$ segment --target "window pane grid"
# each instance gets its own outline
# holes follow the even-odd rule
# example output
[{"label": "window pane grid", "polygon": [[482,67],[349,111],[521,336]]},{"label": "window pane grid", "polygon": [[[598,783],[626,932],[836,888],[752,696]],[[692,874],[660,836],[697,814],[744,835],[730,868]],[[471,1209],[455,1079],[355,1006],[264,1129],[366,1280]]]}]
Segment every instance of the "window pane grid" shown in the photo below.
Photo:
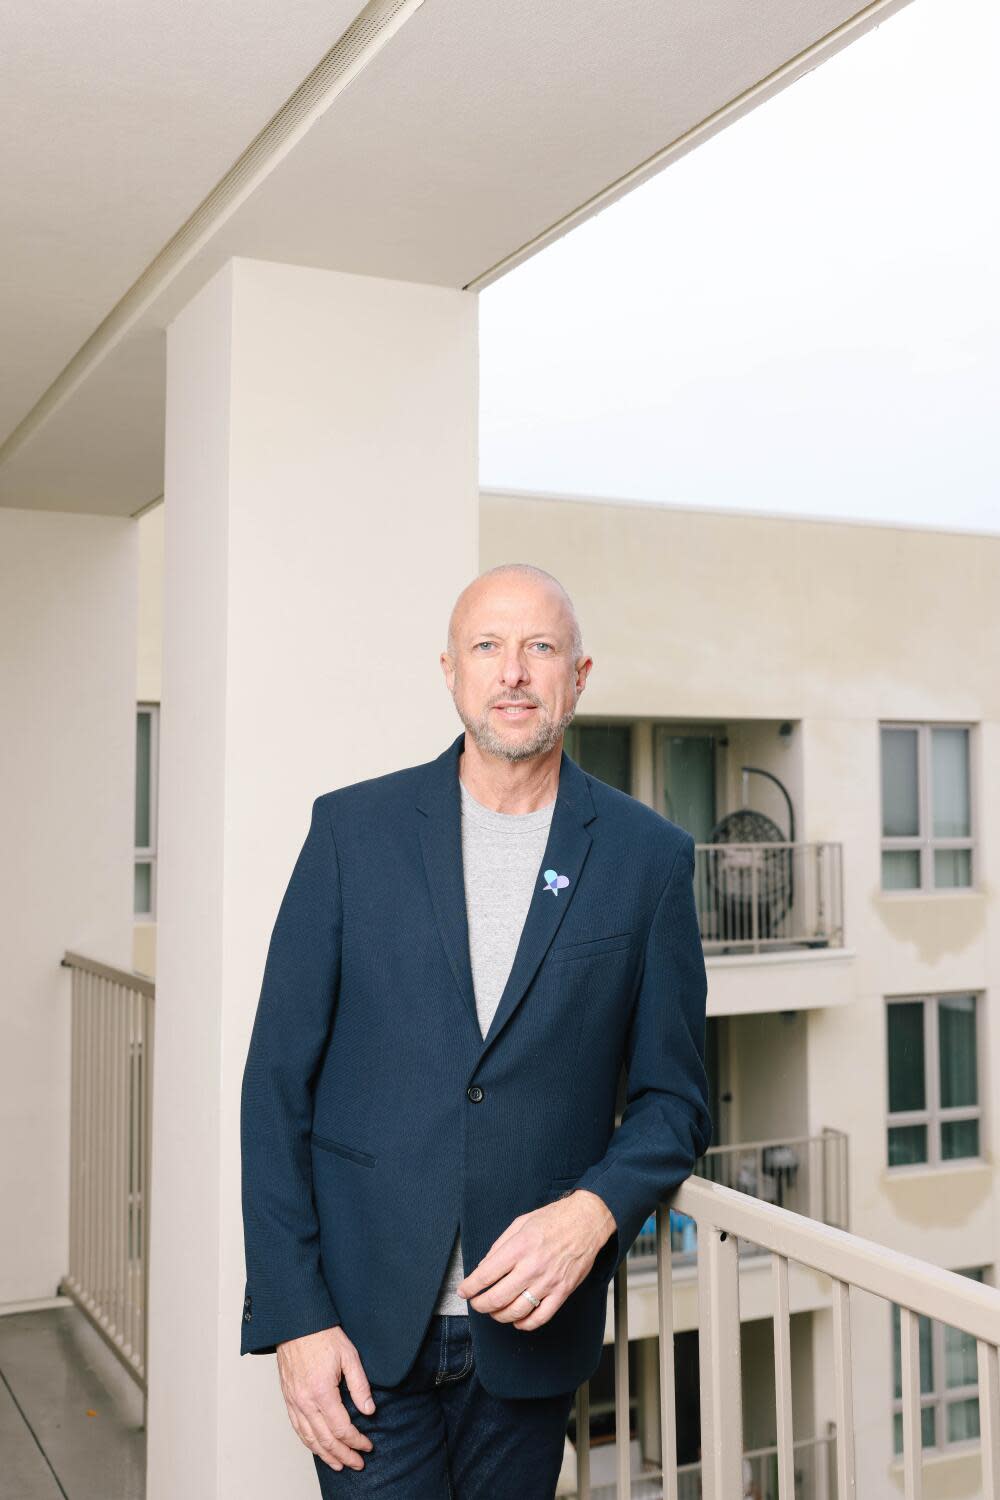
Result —
[{"label": "window pane grid", "polygon": [[919,724],[883,724],[880,731],[882,832],[882,887],[884,891],[921,890],[935,891],[973,888],[975,879],[970,742],[970,726]]},{"label": "window pane grid", "polygon": [[[940,1165],[956,1161],[980,1159],[977,1027],[978,1005],[975,993],[890,1000],[887,1004],[887,1166],[893,1170]],[[910,1108],[891,1108],[906,1103]]]}]

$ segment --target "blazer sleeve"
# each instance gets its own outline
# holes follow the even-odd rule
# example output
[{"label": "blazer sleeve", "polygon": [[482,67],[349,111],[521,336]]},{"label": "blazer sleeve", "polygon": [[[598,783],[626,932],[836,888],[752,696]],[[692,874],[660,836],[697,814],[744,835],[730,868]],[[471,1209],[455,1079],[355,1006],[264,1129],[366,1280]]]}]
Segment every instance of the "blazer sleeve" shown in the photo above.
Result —
[{"label": "blazer sleeve", "polygon": [[342,910],[338,859],[329,814],[321,796],[313,802],[310,826],[294,866],[273,926],[242,1081],[240,1117],[242,1204],[246,1273],[240,1353],[274,1353],[279,1342],[340,1324],[341,1320],[321,1271],[318,1222],[313,1193],[310,1137],[313,1111],[313,1085],[332,1022],[340,978]]},{"label": "blazer sleeve", "polygon": [[686,832],[651,920],[625,1044],[627,1075],[626,1104],[603,1158],[585,1171],[570,1190],[589,1189],[604,1199],[617,1225],[599,1251],[590,1275],[610,1281],[649,1215],[689,1174],[710,1143],[712,1131],[707,1075],[704,1063],[707,981],[693,886],[695,840]]}]

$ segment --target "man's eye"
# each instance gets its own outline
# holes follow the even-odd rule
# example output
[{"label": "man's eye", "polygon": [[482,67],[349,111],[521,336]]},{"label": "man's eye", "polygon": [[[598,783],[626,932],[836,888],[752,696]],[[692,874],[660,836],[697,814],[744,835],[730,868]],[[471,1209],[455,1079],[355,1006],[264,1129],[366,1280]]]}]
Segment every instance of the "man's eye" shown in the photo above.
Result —
[{"label": "man's eye", "polygon": [[545,652],[551,652],[553,648],[550,643],[544,642],[537,642],[536,645]]},{"label": "man's eye", "polygon": [[475,648],[477,651],[480,646],[484,646],[489,647],[494,643],[487,641],[477,642]]}]

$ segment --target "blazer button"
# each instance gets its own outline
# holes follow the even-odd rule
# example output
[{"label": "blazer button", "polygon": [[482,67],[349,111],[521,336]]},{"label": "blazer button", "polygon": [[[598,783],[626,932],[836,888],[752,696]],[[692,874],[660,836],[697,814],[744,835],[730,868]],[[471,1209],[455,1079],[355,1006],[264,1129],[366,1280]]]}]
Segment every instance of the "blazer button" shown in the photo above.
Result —
[{"label": "blazer button", "polygon": [[482,1100],[484,1096],[484,1091],[479,1085],[472,1085],[467,1090],[467,1096],[473,1102],[478,1102]]},{"label": "blazer button", "polygon": [[249,1323],[251,1320],[251,1313],[249,1310],[244,1312],[243,1317],[243,1321]]}]

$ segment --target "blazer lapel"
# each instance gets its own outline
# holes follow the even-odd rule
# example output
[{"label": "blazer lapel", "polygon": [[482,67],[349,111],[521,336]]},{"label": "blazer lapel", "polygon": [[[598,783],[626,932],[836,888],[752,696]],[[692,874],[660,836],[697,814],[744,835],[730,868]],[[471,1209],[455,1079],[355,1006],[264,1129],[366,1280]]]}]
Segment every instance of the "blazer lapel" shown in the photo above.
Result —
[{"label": "blazer lapel", "polygon": [[424,816],[419,819],[419,832],[424,866],[438,928],[466,1018],[474,1025],[476,1039],[481,1039],[470,960],[461,839],[461,804],[458,775],[458,759],[464,747],[464,729],[448,748],[429,765],[416,805]]},{"label": "blazer lapel", "polygon": [[[485,1038],[480,1031],[470,959],[461,839],[461,802],[457,764],[464,747],[464,731],[428,766],[418,798],[421,849],[434,911],[463,1012],[474,1027],[481,1057],[519,1006],[574,897],[592,840],[586,826],[596,815],[585,773],[562,751],[558,791],[546,845],[510,972]],[[555,889],[550,889],[543,877],[546,870],[556,871]]]}]

